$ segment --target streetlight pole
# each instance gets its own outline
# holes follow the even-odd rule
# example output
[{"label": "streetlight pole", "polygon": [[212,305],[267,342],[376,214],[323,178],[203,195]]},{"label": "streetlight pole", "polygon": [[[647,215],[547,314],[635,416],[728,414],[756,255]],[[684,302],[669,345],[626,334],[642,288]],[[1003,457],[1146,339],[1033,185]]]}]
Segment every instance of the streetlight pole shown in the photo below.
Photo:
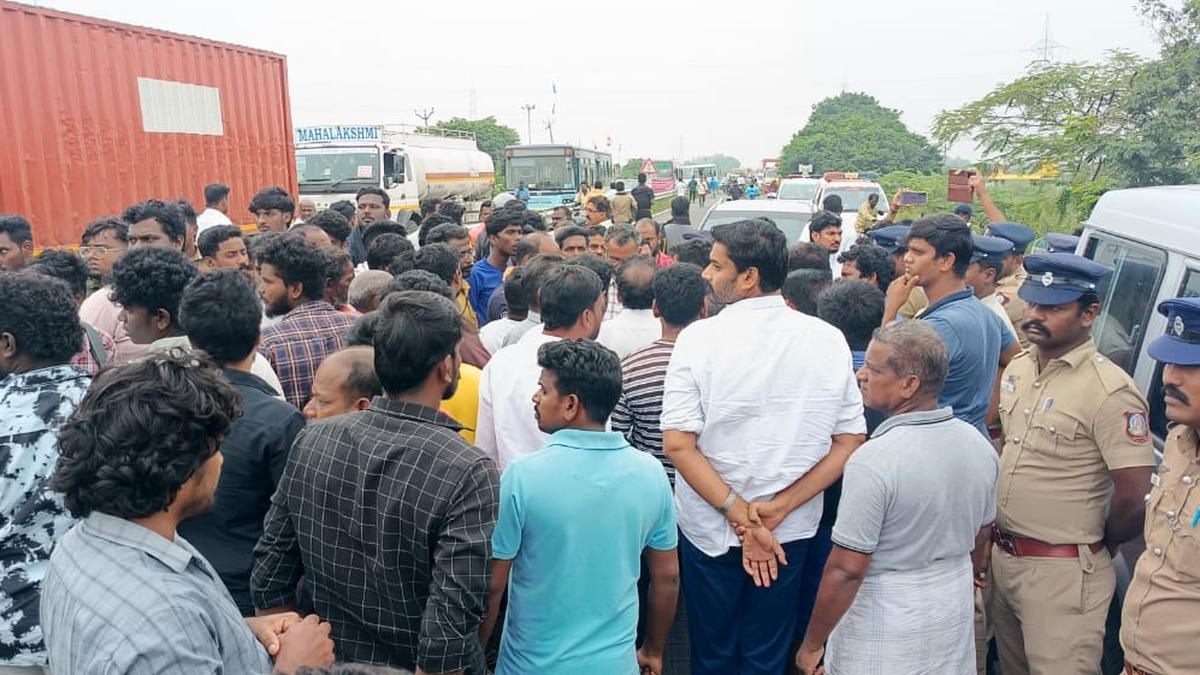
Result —
[{"label": "streetlight pole", "polygon": [[533,104],[525,104],[521,106],[527,112],[527,142],[532,144],[532,136],[531,113],[537,107]]}]

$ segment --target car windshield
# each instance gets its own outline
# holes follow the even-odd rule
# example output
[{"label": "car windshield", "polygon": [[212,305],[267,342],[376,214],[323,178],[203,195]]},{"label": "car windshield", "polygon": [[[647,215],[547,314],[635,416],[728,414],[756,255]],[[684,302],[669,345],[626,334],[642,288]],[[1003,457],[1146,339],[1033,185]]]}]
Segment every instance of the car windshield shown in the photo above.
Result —
[{"label": "car windshield", "polygon": [[817,183],[812,183],[783,182],[780,187],[777,195],[779,199],[802,200],[812,200],[816,193]]},{"label": "car windshield", "polygon": [[296,157],[298,181],[301,193],[316,193],[333,190],[338,186],[348,183],[378,185],[380,178],[380,166],[379,151],[374,148],[311,148],[297,150]]},{"label": "car windshield", "polygon": [[756,218],[768,218],[784,233],[789,244],[799,241],[802,231],[812,217],[809,213],[800,213],[760,211],[751,212],[743,211],[734,211],[722,212],[712,211],[708,216],[701,227],[702,230],[709,230],[718,225]]},{"label": "car windshield", "polygon": [[[878,194],[880,189],[874,186],[865,185],[860,187],[852,186],[833,188],[824,191],[822,199],[831,195],[836,195],[841,198],[843,206],[843,212],[852,211],[858,211],[867,200],[870,194]],[[885,208],[886,200],[881,193],[878,208]]]},{"label": "car windshield", "polygon": [[574,190],[577,186],[571,169],[570,158],[563,156],[551,157],[514,157],[507,160],[507,180],[509,186],[514,188],[520,185],[528,186],[534,190]]}]

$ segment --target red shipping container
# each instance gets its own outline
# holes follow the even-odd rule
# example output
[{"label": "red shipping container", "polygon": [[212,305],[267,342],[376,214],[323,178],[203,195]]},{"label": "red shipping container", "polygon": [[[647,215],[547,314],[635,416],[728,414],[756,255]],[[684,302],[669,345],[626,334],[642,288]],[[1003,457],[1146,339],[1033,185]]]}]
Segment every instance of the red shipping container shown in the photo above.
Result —
[{"label": "red shipping container", "polygon": [[231,186],[230,218],[236,223],[253,223],[248,200],[262,187],[279,185],[295,196],[297,178],[284,55],[14,3],[0,2],[0,213],[18,213],[32,221],[36,247],[77,246],[85,224],[103,215],[119,215],[126,205],[149,198],[190,200],[199,212],[204,209],[203,186],[219,182]]}]

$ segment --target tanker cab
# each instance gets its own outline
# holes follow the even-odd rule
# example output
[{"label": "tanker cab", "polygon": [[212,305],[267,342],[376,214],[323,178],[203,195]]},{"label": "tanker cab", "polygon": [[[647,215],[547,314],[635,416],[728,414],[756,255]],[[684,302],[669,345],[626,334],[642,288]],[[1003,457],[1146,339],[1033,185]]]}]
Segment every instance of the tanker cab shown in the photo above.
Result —
[{"label": "tanker cab", "polygon": [[395,213],[397,206],[418,199],[418,187],[416,181],[410,175],[411,168],[407,157],[400,149],[394,150],[384,150],[382,157],[382,187],[388,194]]}]

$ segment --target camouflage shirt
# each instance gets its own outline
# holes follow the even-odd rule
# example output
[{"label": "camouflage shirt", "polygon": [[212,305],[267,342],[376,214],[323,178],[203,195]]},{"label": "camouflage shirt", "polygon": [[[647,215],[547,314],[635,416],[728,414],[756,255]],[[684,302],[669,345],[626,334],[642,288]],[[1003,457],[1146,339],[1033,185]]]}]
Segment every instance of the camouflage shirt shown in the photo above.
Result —
[{"label": "camouflage shirt", "polygon": [[74,523],[64,508],[61,495],[49,491],[48,480],[58,458],[57,438],[59,428],[75,409],[92,380],[85,372],[71,365],[60,365],[7,376],[0,381],[0,666],[46,665],[47,659],[38,618],[40,584],[46,572],[52,546]]}]

